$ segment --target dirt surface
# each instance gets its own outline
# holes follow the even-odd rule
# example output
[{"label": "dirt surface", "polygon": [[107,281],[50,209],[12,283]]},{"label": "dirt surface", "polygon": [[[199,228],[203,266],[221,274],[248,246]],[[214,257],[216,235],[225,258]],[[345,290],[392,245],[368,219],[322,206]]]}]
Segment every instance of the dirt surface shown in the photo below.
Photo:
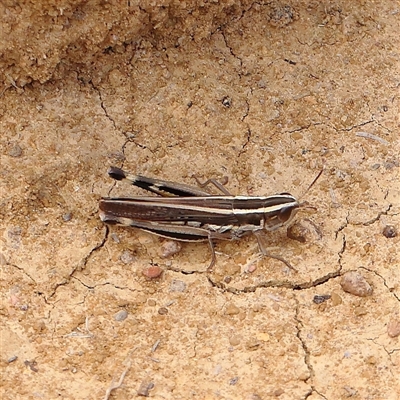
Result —
[{"label": "dirt surface", "polygon": [[[398,33],[400,8],[398,1],[201,2],[142,2],[31,2],[1,2],[1,95],[0,99],[1,193],[1,395],[3,399],[131,399],[141,395],[162,399],[396,399],[400,398],[400,222],[399,137],[400,37]],[[97,217],[100,196],[137,195],[143,193],[119,182],[116,186],[106,173],[110,164],[144,175],[193,184],[193,173],[201,179],[229,177],[227,188],[234,194],[259,195],[289,192],[299,198],[324,165],[324,174],[304,197],[316,210],[300,211],[296,218],[297,231],[305,227],[304,242],[289,238],[285,229],[266,234],[271,253],[291,262],[297,273],[276,259],[258,257],[256,238],[217,243],[217,263],[212,274],[206,271],[211,258],[207,244],[183,244],[180,253],[164,258],[165,240],[136,230],[104,226]],[[152,265],[164,271],[157,280],[145,277]]]}]

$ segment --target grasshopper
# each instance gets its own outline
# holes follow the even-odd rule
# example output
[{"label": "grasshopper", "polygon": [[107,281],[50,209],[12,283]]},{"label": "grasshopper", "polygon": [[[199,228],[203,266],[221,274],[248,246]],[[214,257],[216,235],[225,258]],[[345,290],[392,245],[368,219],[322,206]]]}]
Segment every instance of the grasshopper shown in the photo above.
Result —
[{"label": "grasshopper", "polygon": [[[208,241],[212,256],[208,271],[213,269],[216,259],[213,240],[235,240],[249,234],[256,236],[261,253],[284,263],[290,268],[294,269],[287,261],[280,257],[269,254],[263,242],[264,231],[273,231],[287,225],[291,222],[299,208],[307,206],[307,202],[301,203],[289,193],[284,193],[268,196],[234,196],[229,193],[220,182],[211,179],[202,184],[195,178],[201,188],[196,187],[189,185],[131,174],[117,167],[110,167],[108,171],[109,176],[118,181],[124,180],[135,186],[156,194],[162,197],[149,196],[126,198],[102,198],[99,203],[100,215],[101,220],[108,224],[115,224],[137,228],[170,239],[189,242],[199,242]],[[211,195],[202,188],[213,183],[224,195]],[[322,169],[306,191],[311,188],[323,172]]]}]

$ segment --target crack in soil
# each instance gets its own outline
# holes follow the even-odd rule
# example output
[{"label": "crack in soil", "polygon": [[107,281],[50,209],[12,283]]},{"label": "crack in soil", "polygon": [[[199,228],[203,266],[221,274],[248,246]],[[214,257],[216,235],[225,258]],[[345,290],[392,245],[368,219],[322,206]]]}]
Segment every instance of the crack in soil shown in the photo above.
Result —
[{"label": "crack in soil", "polygon": [[[238,76],[240,80],[242,77],[243,62],[241,58],[234,52],[232,47],[228,44],[228,40],[225,32],[222,26],[217,29],[217,30],[221,35],[224,41],[225,45],[229,50],[230,54],[239,61],[239,65],[240,71],[239,69]],[[239,158],[246,150],[246,148],[250,141],[251,137],[251,128],[247,123],[247,136],[245,141],[241,149],[238,154]],[[243,123],[249,114],[250,107],[249,98],[248,100],[249,95],[247,95],[246,101],[246,109],[242,117],[240,119]],[[243,18],[244,12],[243,12],[239,19]],[[250,89],[250,94],[252,94],[252,89]]]},{"label": "crack in soil", "polygon": [[341,275],[341,272],[343,268],[342,263],[343,255],[346,249],[346,237],[347,236],[343,235],[342,242],[342,246],[338,253],[338,269],[331,272],[316,279],[312,281],[308,281],[300,283],[296,283],[285,280],[271,280],[264,282],[258,284],[253,286],[249,286],[242,289],[239,289],[228,287],[222,282],[213,280],[211,276],[207,275],[207,279],[213,287],[216,287],[224,292],[228,292],[233,294],[237,294],[255,292],[259,288],[285,288],[295,290],[303,290],[322,285],[329,281],[329,280],[334,279]]},{"label": "crack in soil", "polygon": [[345,218],[345,222],[339,227],[335,233],[335,240],[336,240],[340,232],[344,230],[349,224],[349,212],[347,212],[347,214]]},{"label": "crack in soil", "polygon": [[221,34],[221,35],[227,48],[228,48],[230,53],[234,58],[238,60],[240,69],[240,73],[239,71],[238,74],[239,79],[241,79],[242,73],[243,62],[241,58],[235,54],[235,53],[232,48],[228,43],[225,32],[224,33],[223,27],[219,27],[216,32],[222,33]]},{"label": "crack in soil", "polygon": [[126,139],[126,140],[122,146],[122,153],[125,160],[125,149],[128,143],[133,143],[138,147],[142,149],[149,149],[154,155],[154,151],[146,146],[139,143],[138,143],[134,140],[136,136],[135,133],[129,132],[120,132],[115,121],[112,117],[108,111],[106,106],[105,105],[103,97],[100,89],[96,86],[94,84],[91,80],[89,83],[93,89],[98,95],[100,106],[102,109],[106,117],[112,124],[114,128],[118,133],[122,133]]},{"label": "crack in soil", "polygon": [[[71,279],[75,279],[77,281],[84,287],[90,290],[97,289],[95,288],[102,287],[110,286],[113,288],[119,290],[127,290],[131,292],[137,292],[137,290],[133,289],[128,286],[122,286],[116,285],[111,282],[105,282],[97,284],[91,285],[88,284],[83,281],[77,277],[72,275]],[[84,301],[86,300],[86,296],[84,296]]]},{"label": "crack in soil", "polygon": [[340,276],[342,268],[340,264],[340,268],[337,270],[329,273],[311,282],[307,281],[302,283],[295,283],[285,280],[278,280],[278,279],[266,281],[253,286],[248,286],[242,289],[231,288],[226,286],[223,282],[215,281],[209,276],[206,277],[213,287],[217,287],[224,292],[228,292],[234,294],[251,293],[255,291],[260,288],[285,288],[295,290],[302,290],[311,288],[319,286],[326,283],[330,280]]},{"label": "crack in soil", "polygon": [[237,156],[238,158],[241,157],[242,154],[246,152],[246,148],[248,145],[251,139],[252,133],[250,128],[248,125],[246,139],[244,145],[243,143],[242,147]]},{"label": "crack in soil", "polygon": [[349,132],[353,130],[354,129],[373,123],[375,121],[372,119],[370,120],[368,120],[355,125],[353,125],[347,128],[337,128],[328,124],[328,126],[334,129],[335,131],[340,132]]},{"label": "crack in soil", "polygon": [[376,271],[368,268],[366,267],[361,266],[360,269],[363,269],[377,276],[378,277],[382,280],[383,284],[388,290],[388,292],[392,294],[395,299],[399,302],[400,302],[400,298],[398,297],[394,291],[394,289],[389,287],[384,277]]},{"label": "crack in soil", "polygon": [[339,234],[339,233],[349,226],[369,226],[380,220],[381,216],[387,216],[392,208],[394,206],[390,203],[386,208],[385,210],[381,211],[379,211],[377,215],[373,218],[370,220],[363,222],[353,222],[349,221],[349,211],[347,214],[345,218],[345,222],[336,230],[335,234],[335,238],[336,240]]},{"label": "crack in soil", "polygon": [[[250,88],[250,90],[247,95],[246,98],[245,102],[246,104],[246,108],[245,112],[241,118],[239,119],[243,122],[248,117],[250,109],[249,96],[251,96],[253,93],[252,88]],[[248,127],[248,129],[250,129],[249,125],[247,125]]]},{"label": "crack in soil", "polygon": [[68,285],[72,277],[74,279],[74,275],[77,270],[81,270],[85,268],[88,262],[92,255],[104,246],[108,239],[109,233],[109,229],[107,225],[105,225],[105,233],[103,238],[101,242],[100,243],[95,245],[89,252],[80,262],[76,264],[70,273],[68,278],[61,282],[56,284],[52,293],[46,298],[45,299],[46,303],[55,295],[59,287]]},{"label": "crack in soil", "polygon": [[[294,318],[296,322],[296,331],[297,329],[296,336],[300,343],[304,353],[304,362],[309,372],[309,377],[304,382],[307,383],[315,378],[315,371],[311,361],[311,353],[307,346],[306,342],[302,337],[302,330],[304,326],[300,317],[300,305],[298,300],[295,295],[296,306]],[[317,393],[320,396],[325,399],[326,397],[317,390],[314,385],[310,383],[310,390],[306,394],[304,398],[306,399],[310,397],[313,393]]]},{"label": "crack in soil", "polygon": [[107,110],[100,90],[98,87],[97,88],[91,79],[89,82],[89,83],[93,89],[98,95],[100,103],[100,105],[103,111],[105,116],[110,120],[115,130],[118,131],[116,124],[114,120],[110,115]]},{"label": "crack in soil", "polygon": [[[304,381],[307,382],[315,377],[315,373],[314,369],[310,360],[310,352],[305,341],[303,340],[301,336],[303,325],[303,324],[300,318],[300,305],[298,300],[296,296],[295,297],[296,305],[294,318],[296,322],[296,336],[300,343],[303,349],[304,353],[304,362],[306,365],[309,372],[309,377]],[[312,384],[310,389],[314,390],[314,388]]]},{"label": "crack in soil", "polygon": [[389,212],[392,207],[392,203],[391,205],[390,203],[386,209],[387,210],[381,211],[378,214],[378,215],[369,221],[364,222],[360,224],[355,223],[352,225],[360,225],[367,226],[371,225],[380,220],[381,216],[385,215],[386,216]]},{"label": "crack in soil", "polygon": [[33,283],[37,284],[37,283],[33,277],[24,270],[24,268],[17,266],[19,265],[13,264],[6,262],[5,266],[6,265],[11,266],[13,268],[15,268],[22,272],[22,273],[30,279]]}]

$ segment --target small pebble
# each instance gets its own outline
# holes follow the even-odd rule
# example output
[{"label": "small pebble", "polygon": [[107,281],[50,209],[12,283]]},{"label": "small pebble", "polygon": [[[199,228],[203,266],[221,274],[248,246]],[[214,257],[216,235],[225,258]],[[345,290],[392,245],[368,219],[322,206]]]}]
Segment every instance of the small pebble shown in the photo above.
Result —
[{"label": "small pebble", "polygon": [[116,243],[120,243],[120,240],[117,234],[115,233],[111,233],[110,237],[111,237],[112,240]]},{"label": "small pebble", "polygon": [[114,315],[114,319],[117,321],[122,321],[126,319],[128,315],[128,312],[125,310],[121,310]]},{"label": "small pebble", "polygon": [[384,163],[384,167],[388,170],[390,170],[400,166],[400,163],[398,159],[390,159],[392,160],[388,160]]},{"label": "small pebble", "polygon": [[348,386],[344,386],[343,388],[345,391],[345,397],[348,398],[352,397],[357,395],[357,390],[353,388]]},{"label": "small pebble", "polygon": [[168,240],[163,243],[161,247],[161,256],[164,258],[168,258],[180,252],[182,247],[182,246],[179,242],[171,240]]},{"label": "small pebble", "polygon": [[336,292],[332,292],[331,299],[332,305],[335,306],[336,306],[342,303],[342,299],[340,295]]},{"label": "small pebble", "polygon": [[367,307],[359,306],[358,306],[354,308],[354,315],[359,316],[367,315],[369,311]]},{"label": "small pebble", "polygon": [[166,307],[162,307],[158,310],[158,314],[163,315],[167,315],[168,313],[168,309]]},{"label": "small pebble", "polygon": [[15,356],[10,357],[7,361],[9,363],[11,363],[17,360],[18,357],[14,355]]},{"label": "small pebble", "polygon": [[254,351],[258,349],[261,344],[261,342],[254,338],[253,338],[249,340],[248,340],[245,346],[247,350]]},{"label": "small pebble", "polygon": [[37,363],[34,359],[33,361],[25,360],[24,363],[26,367],[30,368],[30,370],[34,371],[32,372],[37,372],[39,371],[37,367]]},{"label": "small pebble", "polygon": [[344,274],[341,279],[341,286],[344,291],[349,293],[360,297],[364,297],[371,296],[373,292],[373,290],[369,283],[366,280],[363,275],[358,272],[354,271],[349,271]]},{"label": "small pebble", "polygon": [[393,226],[387,225],[383,230],[383,235],[387,238],[393,238],[397,236],[397,231],[395,227]]},{"label": "small pebble", "polygon": [[252,263],[247,267],[246,272],[248,273],[252,273],[256,271],[257,270],[257,266],[256,263]]},{"label": "small pebble", "polygon": [[274,389],[273,396],[278,397],[279,397],[283,394],[285,393],[283,389],[281,388],[279,388],[275,390]]},{"label": "small pebble", "polygon": [[123,264],[128,264],[133,262],[135,259],[135,257],[132,251],[128,250],[124,250],[121,255],[120,258],[121,262],[125,263]]},{"label": "small pebble", "polygon": [[158,278],[162,275],[163,271],[159,266],[151,266],[143,269],[142,273],[146,278],[150,279],[154,279]]},{"label": "small pebble", "polygon": [[313,299],[313,302],[316,304],[320,304],[331,298],[331,295],[315,295]]},{"label": "small pebble", "polygon": [[267,86],[265,81],[263,80],[259,80],[257,83],[258,87],[261,88],[265,88]]},{"label": "small pebble", "polygon": [[229,340],[230,345],[232,346],[236,346],[240,344],[242,339],[242,337],[238,335],[234,335],[236,336],[232,336]]},{"label": "small pebble", "polygon": [[236,315],[240,313],[240,309],[235,305],[231,303],[228,303],[225,309],[225,315]]},{"label": "small pebble", "polygon": [[232,99],[227,96],[225,96],[222,100],[222,104],[226,107],[228,108],[231,107],[232,101]]},{"label": "small pebble", "polygon": [[264,332],[258,332],[256,336],[257,338],[258,339],[264,342],[266,342],[270,341],[271,337],[268,333]]},{"label": "small pebble", "polygon": [[237,381],[238,383],[239,377],[235,377],[229,380],[229,385],[236,385]]},{"label": "small pebble", "polygon": [[142,382],[138,390],[137,394],[138,396],[147,397],[149,396],[149,390],[150,390],[155,387],[153,382],[149,382],[143,381],[145,382]]},{"label": "small pebble", "polygon": [[394,338],[399,336],[400,334],[400,320],[399,318],[395,319],[394,318],[390,320],[387,327],[387,332],[389,337]]},{"label": "small pebble", "polygon": [[185,291],[187,287],[186,283],[180,280],[178,280],[174,279],[171,283],[169,288],[170,292],[183,292]]},{"label": "small pebble", "polygon": [[365,358],[366,363],[370,364],[371,365],[376,365],[377,363],[378,362],[376,357],[371,355]]},{"label": "small pebble", "polygon": [[246,398],[246,400],[262,400],[262,397],[256,393],[253,393],[249,395]]},{"label": "small pebble", "polygon": [[22,154],[22,149],[18,144],[14,144],[9,150],[8,155],[9,153],[9,156],[16,158],[20,157]]},{"label": "small pebble", "polygon": [[70,221],[72,218],[72,213],[70,212],[68,212],[62,215],[62,219],[66,222]]},{"label": "small pebble", "polygon": [[0,253],[0,265],[7,265],[7,260],[3,253]]},{"label": "small pebble", "polygon": [[115,152],[107,154],[108,158],[112,159],[117,162],[121,162],[125,161],[125,156],[121,151],[117,151]]}]

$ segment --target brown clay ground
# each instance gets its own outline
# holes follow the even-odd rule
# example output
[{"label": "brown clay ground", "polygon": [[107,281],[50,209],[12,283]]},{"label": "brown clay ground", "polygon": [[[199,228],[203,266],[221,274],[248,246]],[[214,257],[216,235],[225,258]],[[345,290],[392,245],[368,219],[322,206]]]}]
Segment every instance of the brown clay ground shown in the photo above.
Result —
[{"label": "brown clay ground", "polygon": [[[3,399],[133,399],[140,393],[159,399],[306,399],[398,399],[400,391],[400,277],[399,236],[387,238],[381,233],[387,224],[400,230],[399,137],[400,42],[398,33],[400,4],[394,1],[360,2],[349,1],[204,4],[163,1],[157,5],[124,3],[95,5],[70,2],[39,8],[29,5],[3,4],[1,127],[1,362]],[[163,240],[137,231],[103,226],[96,213],[99,197],[141,193],[121,184],[115,186],[105,173],[111,164],[134,172],[193,184],[192,173],[202,178],[228,176],[230,192],[251,195],[289,192],[299,197],[324,164],[325,174],[305,197],[318,211],[298,214],[297,222],[313,221],[305,244],[288,238],[285,229],[268,235],[271,252],[287,259],[298,270],[296,274],[279,261],[266,258],[258,260],[255,238],[218,244],[217,264],[212,275],[206,272],[210,255],[206,244],[186,245],[173,258],[161,258]],[[359,297],[343,291],[340,284],[343,273],[357,270],[374,289],[370,297]],[[165,271],[159,280],[147,280],[142,273],[152,263]],[[314,295],[332,295],[330,299],[318,305],[313,302]],[[121,311],[128,317],[120,322]]]}]

